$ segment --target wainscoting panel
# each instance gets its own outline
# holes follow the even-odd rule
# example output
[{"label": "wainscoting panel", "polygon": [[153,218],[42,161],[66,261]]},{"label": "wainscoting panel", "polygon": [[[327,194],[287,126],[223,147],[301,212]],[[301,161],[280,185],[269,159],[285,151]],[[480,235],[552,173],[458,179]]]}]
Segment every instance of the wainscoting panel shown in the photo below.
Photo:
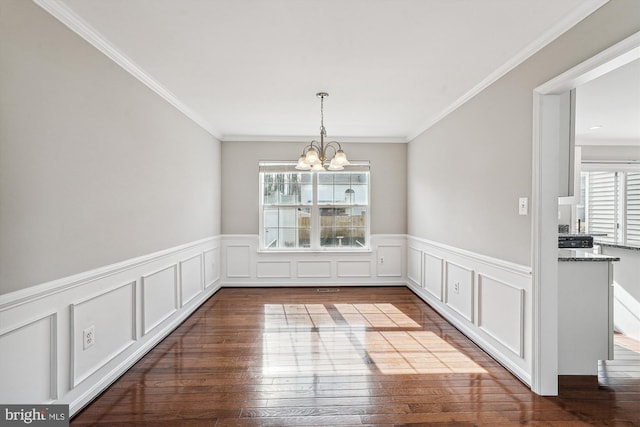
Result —
[{"label": "wainscoting panel", "polygon": [[422,252],[419,250],[412,247],[408,247],[408,258],[407,275],[409,280],[421,287],[423,286],[422,271],[423,271],[422,264]]},{"label": "wainscoting panel", "polygon": [[259,261],[257,264],[257,278],[261,279],[274,278],[284,278],[289,279],[292,277],[291,270],[291,261]]},{"label": "wainscoting panel", "polygon": [[220,249],[217,247],[203,252],[204,264],[204,273],[205,287],[207,288],[211,286],[220,279]]},{"label": "wainscoting panel", "polygon": [[531,384],[532,342],[532,316],[531,295],[532,287],[531,268],[418,238],[409,236],[407,244],[408,260],[408,286],[450,322],[518,377],[527,384]]},{"label": "wainscoting panel", "polygon": [[424,266],[424,289],[440,301],[443,299],[443,259],[439,257],[426,253],[424,253],[424,258],[423,262]]},{"label": "wainscoting panel", "polygon": [[331,261],[297,261],[297,278],[332,278],[331,265]]},{"label": "wainscoting panel", "polygon": [[0,330],[0,401],[4,404],[18,404],[35,402],[52,403],[57,397],[57,373],[56,368],[57,340],[57,315],[53,313],[4,329]]},{"label": "wainscoting panel", "polygon": [[142,277],[142,283],[143,333],[146,334],[177,311],[179,306],[178,301],[177,264],[173,264],[158,271]]},{"label": "wainscoting panel", "polygon": [[402,277],[403,265],[403,261],[402,254],[404,245],[379,245],[377,251],[377,277]]},{"label": "wainscoting panel", "polygon": [[446,260],[445,265],[446,282],[445,293],[445,303],[452,309],[469,321],[473,321],[473,310],[474,294],[473,290],[474,278],[474,271]]},{"label": "wainscoting panel", "polygon": [[251,245],[230,245],[226,247],[226,257],[227,261],[226,266],[226,276],[233,278],[250,278],[250,255]]},{"label": "wainscoting panel", "polygon": [[196,254],[190,258],[182,261],[180,263],[181,302],[181,306],[183,306],[189,302],[201,292],[203,291],[203,254]]},{"label": "wainscoting panel", "polygon": [[478,278],[478,326],[484,331],[519,357],[523,357],[524,351],[524,290],[479,273]]},{"label": "wainscoting panel", "polygon": [[337,260],[337,276],[341,278],[351,278],[355,277],[362,278],[368,278],[372,276],[371,269],[371,263],[368,259],[366,260]]},{"label": "wainscoting panel", "polygon": [[[71,313],[72,363],[72,383],[74,387],[84,380],[133,344],[136,339],[136,306],[135,302],[136,290],[136,282],[131,282],[76,303],[70,305]],[[86,346],[84,342],[84,334],[89,328],[93,328],[93,345]]]}]

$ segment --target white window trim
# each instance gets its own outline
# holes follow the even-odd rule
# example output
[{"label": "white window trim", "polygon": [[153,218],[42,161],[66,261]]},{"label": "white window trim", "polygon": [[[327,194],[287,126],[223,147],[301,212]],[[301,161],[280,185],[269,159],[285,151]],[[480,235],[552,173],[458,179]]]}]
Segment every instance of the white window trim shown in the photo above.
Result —
[{"label": "white window trim", "polygon": [[[367,172],[369,177],[367,188],[367,206],[365,219],[366,223],[365,232],[365,246],[360,248],[356,247],[320,247],[320,228],[319,224],[320,214],[320,208],[326,206],[318,204],[318,175],[324,172],[312,172],[313,194],[313,203],[309,206],[311,209],[311,230],[310,232],[311,248],[267,248],[264,239],[264,204],[263,189],[264,185],[262,176],[262,172],[266,172],[270,169],[276,170],[282,172],[290,168],[292,172],[300,172],[295,169],[296,162],[259,161],[259,177],[258,181],[259,191],[259,210],[258,214],[259,220],[259,237],[258,252],[271,254],[282,253],[371,253],[371,235],[370,231],[371,223],[371,187],[370,164],[368,161],[350,161],[351,164],[345,168],[345,172],[356,172],[360,171]],[[353,205],[354,208],[363,205]]]}]

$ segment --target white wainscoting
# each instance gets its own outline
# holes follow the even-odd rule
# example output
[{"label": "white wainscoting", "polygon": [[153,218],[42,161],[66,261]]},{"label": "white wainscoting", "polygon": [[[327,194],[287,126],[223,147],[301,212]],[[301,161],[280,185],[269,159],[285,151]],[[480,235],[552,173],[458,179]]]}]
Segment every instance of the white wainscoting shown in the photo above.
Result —
[{"label": "white wainscoting", "polygon": [[32,402],[53,403],[57,398],[58,373],[55,368],[58,342],[57,335],[57,313],[42,311],[39,316],[22,320],[9,327],[4,327],[5,321],[0,322],[3,327],[0,331],[0,376],[1,380],[0,385],[1,394],[0,400],[3,404]]},{"label": "white wainscoting", "polygon": [[[531,268],[510,263],[405,235],[375,235],[371,237],[371,252],[259,252],[257,235],[226,235],[203,240],[8,294],[0,295],[0,401],[4,403],[61,403],[70,405],[70,413],[74,414],[129,368],[222,286],[336,286],[407,285],[448,320],[526,383],[530,384],[531,362]],[[89,347],[84,345],[84,331],[92,326],[95,331],[95,343]]]},{"label": "white wainscoting", "polygon": [[408,286],[456,327],[527,384],[531,384],[532,343],[531,267],[515,264],[418,238],[409,235],[407,245]]},{"label": "white wainscoting", "polygon": [[[108,289],[96,295],[71,304],[70,331],[70,336],[72,340],[71,384],[75,387],[104,365],[136,342],[136,306],[135,301],[136,281]],[[84,331],[90,327],[94,329],[94,344],[89,347],[84,345]],[[106,311],[104,307],[110,307]]]},{"label": "white wainscoting", "polygon": [[143,334],[146,335],[176,312],[179,308],[178,297],[178,285],[177,264],[173,264],[149,274],[142,276],[141,280],[142,286],[142,326]]},{"label": "white wainscoting", "polygon": [[258,252],[258,235],[223,235],[221,247],[223,264],[222,286],[305,286],[348,285],[406,285],[406,235],[371,235],[371,251],[363,252],[348,252],[344,251],[328,252],[266,252]]},{"label": "white wainscoting", "polygon": [[199,253],[180,262],[180,274],[181,278],[180,282],[181,296],[181,306],[185,305],[202,292],[204,288],[203,271],[203,253]]},{"label": "white wainscoting", "polygon": [[[208,298],[219,289],[221,283],[220,236],[202,240],[0,296],[0,403],[57,403],[70,405],[70,414],[74,414],[94,398],[177,326]],[[95,331],[94,345],[84,346],[84,331],[91,328]]]}]

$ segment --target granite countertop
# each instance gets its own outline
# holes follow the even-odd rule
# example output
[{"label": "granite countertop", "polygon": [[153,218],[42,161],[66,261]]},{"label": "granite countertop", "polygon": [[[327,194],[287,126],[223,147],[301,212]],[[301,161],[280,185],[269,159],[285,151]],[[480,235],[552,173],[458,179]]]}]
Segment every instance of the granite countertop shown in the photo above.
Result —
[{"label": "granite countertop", "polygon": [[607,247],[624,249],[636,251],[640,251],[640,247],[616,244],[607,243],[599,242],[597,240],[593,242],[595,244],[603,247]]},{"label": "granite countertop", "polygon": [[590,261],[588,262],[598,261],[603,262],[620,261],[620,258],[606,255],[598,254],[593,253],[593,249],[567,249],[563,248],[558,250],[558,261]]}]

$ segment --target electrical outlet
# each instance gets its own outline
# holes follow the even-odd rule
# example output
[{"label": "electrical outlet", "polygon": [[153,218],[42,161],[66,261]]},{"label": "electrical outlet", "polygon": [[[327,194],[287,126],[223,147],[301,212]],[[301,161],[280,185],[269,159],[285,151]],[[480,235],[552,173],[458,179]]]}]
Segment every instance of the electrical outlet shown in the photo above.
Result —
[{"label": "electrical outlet", "polygon": [[95,326],[93,325],[83,330],[83,350],[86,350],[95,344]]},{"label": "electrical outlet", "polygon": [[381,256],[379,260],[380,264],[384,264],[384,257]]},{"label": "electrical outlet", "polygon": [[453,287],[454,289],[454,293],[459,294],[459,288],[460,284],[459,282],[455,282]]}]

